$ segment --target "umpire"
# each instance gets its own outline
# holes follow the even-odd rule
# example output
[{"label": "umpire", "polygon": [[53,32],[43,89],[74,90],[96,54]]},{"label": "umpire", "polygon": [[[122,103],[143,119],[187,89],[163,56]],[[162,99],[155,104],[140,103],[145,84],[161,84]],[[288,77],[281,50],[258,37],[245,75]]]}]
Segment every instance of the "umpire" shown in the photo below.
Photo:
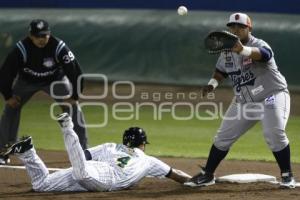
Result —
[{"label": "umpire", "polygon": [[[67,112],[72,112],[72,116],[75,130],[79,137],[80,143],[83,149],[87,149],[87,133],[84,125],[84,117],[78,105],[78,101],[77,82],[78,78],[82,73],[80,66],[73,54],[64,42],[51,34],[49,25],[47,21],[40,19],[34,19],[29,26],[29,35],[24,39],[17,42],[13,50],[9,53],[0,70],[0,89],[6,101],[5,107],[0,122],[0,148],[3,148],[7,143],[16,142],[19,125],[22,106],[38,91],[44,91],[50,96],[54,94],[53,99],[58,102],[65,102],[70,103],[70,107],[62,105],[62,109]],[[0,158],[0,164],[5,164],[9,162],[9,158]],[[51,93],[51,84],[56,81],[60,81],[60,84],[55,84]],[[59,97],[67,96],[71,97],[67,99],[59,98]],[[81,81],[79,87],[81,91],[83,86]]]}]

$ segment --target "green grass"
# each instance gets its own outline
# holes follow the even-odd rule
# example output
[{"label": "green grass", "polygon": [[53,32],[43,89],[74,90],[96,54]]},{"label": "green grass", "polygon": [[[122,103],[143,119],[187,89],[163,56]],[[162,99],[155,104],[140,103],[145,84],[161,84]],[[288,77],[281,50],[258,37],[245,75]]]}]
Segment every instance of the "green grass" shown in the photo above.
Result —
[{"label": "green grass", "polygon": [[[126,121],[114,120],[110,111],[107,126],[102,128],[88,128],[90,146],[106,142],[121,142],[121,137],[123,130],[131,126],[141,126],[147,131],[148,137],[151,144],[147,146],[147,152],[152,155],[161,156],[190,157],[207,157],[211,145],[215,134],[220,124],[221,120],[207,121],[201,121],[195,118],[187,121],[180,121],[172,119],[169,113],[162,114],[162,120],[153,120],[151,109],[143,109],[139,120],[132,120]],[[59,128],[56,122],[51,119],[49,115],[49,106],[51,102],[35,100],[28,103],[23,109],[22,114],[19,135],[28,134],[33,136],[35,147],[42,149],[63,150],[64,148],[62,136]],[[273,156],[264,140],[260,124],[258,124],[250,130],[235,143],[226,159],[253,160],[274,160]],[[287,131],[291,146],[292,156],[292,161],[300,164],[300,133],[300,117],[296,116],[291,116],[287,127]],[[99,123],[103,122],[103,110],[98,108],[85,107],[83,110],[88,123]],[[177,114],[181,116],[186,116],[183,110],[178,110]],[[0,109],[2,110],[4,101],[0,101]],[[129,116],[125,112],[122,116]]]}]

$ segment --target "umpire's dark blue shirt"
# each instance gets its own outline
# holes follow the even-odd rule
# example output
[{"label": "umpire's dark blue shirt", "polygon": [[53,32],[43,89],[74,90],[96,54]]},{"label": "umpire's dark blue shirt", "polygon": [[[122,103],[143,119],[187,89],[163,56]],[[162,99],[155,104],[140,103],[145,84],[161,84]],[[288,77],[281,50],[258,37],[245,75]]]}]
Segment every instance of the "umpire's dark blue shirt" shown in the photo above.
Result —
[{"label": "umpire's dark blue shirt", "polygon": [[55,37],[51,36],[47,45],[43,48],[39,48],[34,45],[29,37],[17,42],[15,48],[9,53],[0,70],[0,89],[6,100],[12,96],[12,84],[18,73],[20,79],[24,80],[30,83],[42,83],[49,84],[54,81],[59,80],[65,75],[66,75],[72,84],[73,88],[73,98],[78,100],[77,85],[77,79],[82,73],[78,62],[71,51],[63,41]]}]

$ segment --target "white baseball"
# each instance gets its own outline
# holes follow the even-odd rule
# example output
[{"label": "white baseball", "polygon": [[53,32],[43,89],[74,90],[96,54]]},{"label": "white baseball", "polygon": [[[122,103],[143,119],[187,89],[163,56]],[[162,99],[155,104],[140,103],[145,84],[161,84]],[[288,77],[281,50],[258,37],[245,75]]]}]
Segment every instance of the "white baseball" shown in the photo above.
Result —
[{"label": "white baseball", "polygon": [[178,14],[182,16],[185,15],[187,15],[188,11],[188,9],[184,6],[179,6],[177,10]]}]

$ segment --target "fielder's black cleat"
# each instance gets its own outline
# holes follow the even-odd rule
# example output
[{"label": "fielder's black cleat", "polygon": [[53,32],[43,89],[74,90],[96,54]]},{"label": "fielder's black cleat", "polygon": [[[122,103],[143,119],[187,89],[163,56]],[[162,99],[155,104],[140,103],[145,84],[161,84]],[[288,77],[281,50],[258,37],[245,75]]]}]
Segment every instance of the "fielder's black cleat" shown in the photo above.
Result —
[{"label": "fielder's black cleat", "polygon": [[197,175],[196,175],[191,178],[190,181],[184,183],[185,186],[196,187],[207,186],[215,184],[215,179],[214,174],[209,173],[205,172],[203,168],[202,169]]},{"label": "fielder's black cleat", "polygon": [[282,173],[281,175],[282,181],[280,183],[280,188],[284,188],[291,189],[296,187],[296,182],[294,178],[292,173],[290,172],[285,172],[287,173]]},{"label": "fielder's black cleat", "polygon": [[68,113],[64,113],[57,115],[57,120],[59,124],[62,128],[71,128],[71,130],[74,126],[72,120],[72,119],[69,115]]},{"label": "fielder's black cleat", "polygon": [[33,147],[32,140],[31,136],[23,136],[19,141],[6,148],[5,150],[1,152],[1,156],[6,157],[4,156],[12,155],[18,153],[23,153],[29,150]]}]

